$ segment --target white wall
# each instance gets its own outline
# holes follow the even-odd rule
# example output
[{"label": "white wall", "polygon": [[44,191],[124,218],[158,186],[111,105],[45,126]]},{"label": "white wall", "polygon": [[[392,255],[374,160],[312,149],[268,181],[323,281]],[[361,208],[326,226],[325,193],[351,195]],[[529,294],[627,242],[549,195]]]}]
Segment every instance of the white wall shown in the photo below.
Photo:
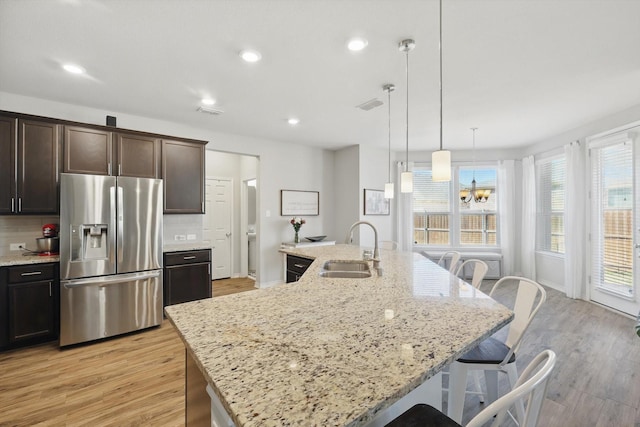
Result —
[{"label": "white wall", "polygon": [[[359,158],[360,146],[351,146],[334,152],[335,160],[335,188],[333,195],[335,205],[334,218],[334,228],[337,233],[336,238],[336,243],[343,243],[347,233],[351,225],[360,219],[360,207],[361,205],[359,193],[360,189],[359,180],[360,163]],[[357,229],[354,233],[354,244],[359,243],[359,234]]]},{"label": "white wall", "polygon": [[[257,243],[260,253],[257,282],[262,286],[282,282],[282,256],[278,251],[281,242],[292,238],[292,229],[286,218],[280,216],[280,189],[320,191],[320,216],[310,217],[303,235],[325,234],[334,237],[333,216],[333,153],[327,150],[263,139],[220,133],[210,129],[193,127],[173,122],[132,115],[122,112],[99,109],[0,92],[0,109],[4,110],[93,124],[104,125],[106,115],[117,116],[118,128],[143,131],[179,137],[210,141],[206,148],[224,152],[250,155],[259,157],[259,218],[260,235]],[[207,126],[214,127],[216,119],[212,119]]]},{"label": "white wall", "polygon": [[[364,215],[364,189],[384,190],[384,186],[388,178],[388,154],[387,150],[379,148],[360,146],[359,155],[359,162],[360,166],[359,175],[359,212],[360,220],[367,221],[373,224],[377,228],[379,241],[387,240],[390,241],[395,240],[393,236],[392,220],[393,204],[396,199],[391,199],[390,211],[390,215]],[[360,244],[363,246],[374,247],[374,236],[372,231],[365,226],[360,229]]]},{"label": "white wall", "polygon": [[[524,155],[533,155],[543,158],[545,153],[556,150],[573,141],[579,140],[581,144],[586,144],[586,138],[601,133],[636,122],[640,119],[640,105],[638,105],[611,115],[593,120],[579,127],[528,146],[523,151]],[[564,270],[565,258],[542,253],[536,253],[536,279],[544,284],[562,291],[565,289],[564,280]],[[588,230],[584,229],[582,244],[589,249]],[[583,209],[590,215],[591,207],[588,198],[584,198],[584,204]],[[584,261],[585,269],[589,264],[589,258]],[[588,249],[584,252],[586,257],[591,256]],[[588,163],[588,156],[583,160]],[[590,272],[585,271],[585,278]],[[585,281],[584,288],[589,285]],[[583,296],[589,294],[583,292]],[[585,186],[590,185],[585,182]]]}]

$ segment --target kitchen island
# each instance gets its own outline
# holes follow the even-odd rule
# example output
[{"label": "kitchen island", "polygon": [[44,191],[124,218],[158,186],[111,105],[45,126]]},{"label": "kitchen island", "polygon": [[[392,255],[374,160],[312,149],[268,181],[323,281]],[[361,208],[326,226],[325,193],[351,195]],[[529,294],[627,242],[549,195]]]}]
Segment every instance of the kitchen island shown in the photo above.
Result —
[{"label": "kitchen island", "polygon": [[237,426],[357,426],[371,424],[392,405],[434,376],[473,345],[492,334],[511,320],[512,312],[419,254],[381,250],[380,257],[384,275],[355,279],[320,277],[322,263],[329,259],[350,260],[362,258],[362,249],[348,244],[308,248],[281,249],[281,251],[315,260],[298,282],[228,296],[166,307],[166,312],[185,344],[187,363],[197,368],[221,405]]}]

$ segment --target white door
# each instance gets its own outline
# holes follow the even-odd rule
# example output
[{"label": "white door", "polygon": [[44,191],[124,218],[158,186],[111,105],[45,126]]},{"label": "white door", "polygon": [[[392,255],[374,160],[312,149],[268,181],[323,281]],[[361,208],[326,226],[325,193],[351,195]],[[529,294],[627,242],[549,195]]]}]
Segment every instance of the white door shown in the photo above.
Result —
[{"label": "white door", "polygon": [[636,316],[640,308],[638,284],[639,280],[638,258],[640,254],[640,223],[639,174],[633,171],[640,171],[640,144],[636,135],[640,127],[635,127],[635,133],[629,130],[593,140],[589,143],[591,167],[591,251],[590,294],[592,300],[620,311]]},{"label": "white door", "polygon": [[231,277],[232,223],[232,181],[225,179],[217,179],[207,178],[206,197],[206,218],[207,223],[206,230],[206,239],[211,241],[213,249],[212,252],[212,263],[213,267],[212,276],[212,280]]}]

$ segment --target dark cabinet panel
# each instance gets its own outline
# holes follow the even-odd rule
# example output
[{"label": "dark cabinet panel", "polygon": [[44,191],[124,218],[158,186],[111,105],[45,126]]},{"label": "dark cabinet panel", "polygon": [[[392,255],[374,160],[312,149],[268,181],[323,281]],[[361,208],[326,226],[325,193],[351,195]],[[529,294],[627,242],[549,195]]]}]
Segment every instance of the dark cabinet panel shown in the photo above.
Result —
[{"label": "dark cabinet panel", "polygon": [[298,281],[313,261],[314,260],[310,259],[287,254],[286,257],[286,262],[287,266],[286,271],[286,282],[289,283]]},{"label": "dark cabinet panel", "polygon": [[159,178],[160,148],[160,140],[150,136],[144,136],[129,134],[117,133],[116,140],[118,164],[117,174],[121,176],[125,176],[147,178]]},{"label": "dark cabinet panel", "polygon": [[165,305],[177,304],[190,301],[207,298],[211,298],[210,264],[192,264],[194,265],[170,267],[165,269],[166,279],[165,284],[170,283],[166,288],[168,298]]},{"label": "dark cabinet panel", "polygon": [[12,284],[8,285],[9,299],[9,342],[12,343],[43,338],[55,338],[56,335],[55,330],[53,295],[53,281],[42,281],[22,284]]},{"label": "dark cabinet panel", "polygon": [[166,253],[164,255],[164,306],[212,297],[211,272],[211,250],[196,250],[192,251],[185,251]]},{"label": "dark cabinet panel", "polygon": [[9,214],[14,212],[16,199],[15,177],[16,155],[16,127],[17,119],[9,117],[0,116],[0,214]]},{"label": "dark cabinet panel", "polygon": [[64,160],[63,169],[65,173],[71,173],[105,175],[116,175],[147,178],[158,178],[160,174],[160,139],[153,136],[114,132],[108,130],[71,126],[66,126],[64,134]]},{"label": "dark cabinet panel", "polygon": [[58,265],[51,263],[45,264],[33,264],[0,268],[0,348],[13,348],[40,343],[57,339],[59,328],[59,292]]},{"label": "dark cabinet panel", "polygon": [[58,200],[58,184],[60,160],[60,150],[61,126],[53,123],[19,120],[18,157],[18,169],[17,188],[18,200],[17,213],[30,213],[34,214],[51,213],[59,213]]},{"label": "dark cabinet panel", "polygon": [[162,177],[164,181],[164,213],[186,214],[191,213],[199,214],[204,213],[205,148],[203,144],[183,141],[162,140]]},{"label": "dark cabinet panel", "polygon": [[60,152],[61,126],[54,123],[19,119],[9,116],[0,116],[0,214],[58,214],[58,183],[60,164]]},{"label": "dark cabinet panel", "polygon": [[112,144],[112,132],[103,130],[73,126],[65,126],[64,137],[64,153],[63,172],[68,173],[106,175],[111,175],[112,155],[113,151]]}]

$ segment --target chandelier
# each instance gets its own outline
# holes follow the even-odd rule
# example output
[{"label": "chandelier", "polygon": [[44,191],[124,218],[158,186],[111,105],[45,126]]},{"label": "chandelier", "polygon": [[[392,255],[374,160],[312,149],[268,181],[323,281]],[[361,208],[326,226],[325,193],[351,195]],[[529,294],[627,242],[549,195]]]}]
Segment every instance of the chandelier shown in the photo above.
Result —
[{"label": "chandelier", "polygon": [[470,128],[473,132],[473,179],[471,185],[471,189],[466,189],[460,190],[459,195],[460,199],[462,203],[467,204],[472,200],[476,203],[486,203],[488,200],[491,193],[491,189],[477,189],[477,186],[475,178],[475,132],[478,128]]}]

